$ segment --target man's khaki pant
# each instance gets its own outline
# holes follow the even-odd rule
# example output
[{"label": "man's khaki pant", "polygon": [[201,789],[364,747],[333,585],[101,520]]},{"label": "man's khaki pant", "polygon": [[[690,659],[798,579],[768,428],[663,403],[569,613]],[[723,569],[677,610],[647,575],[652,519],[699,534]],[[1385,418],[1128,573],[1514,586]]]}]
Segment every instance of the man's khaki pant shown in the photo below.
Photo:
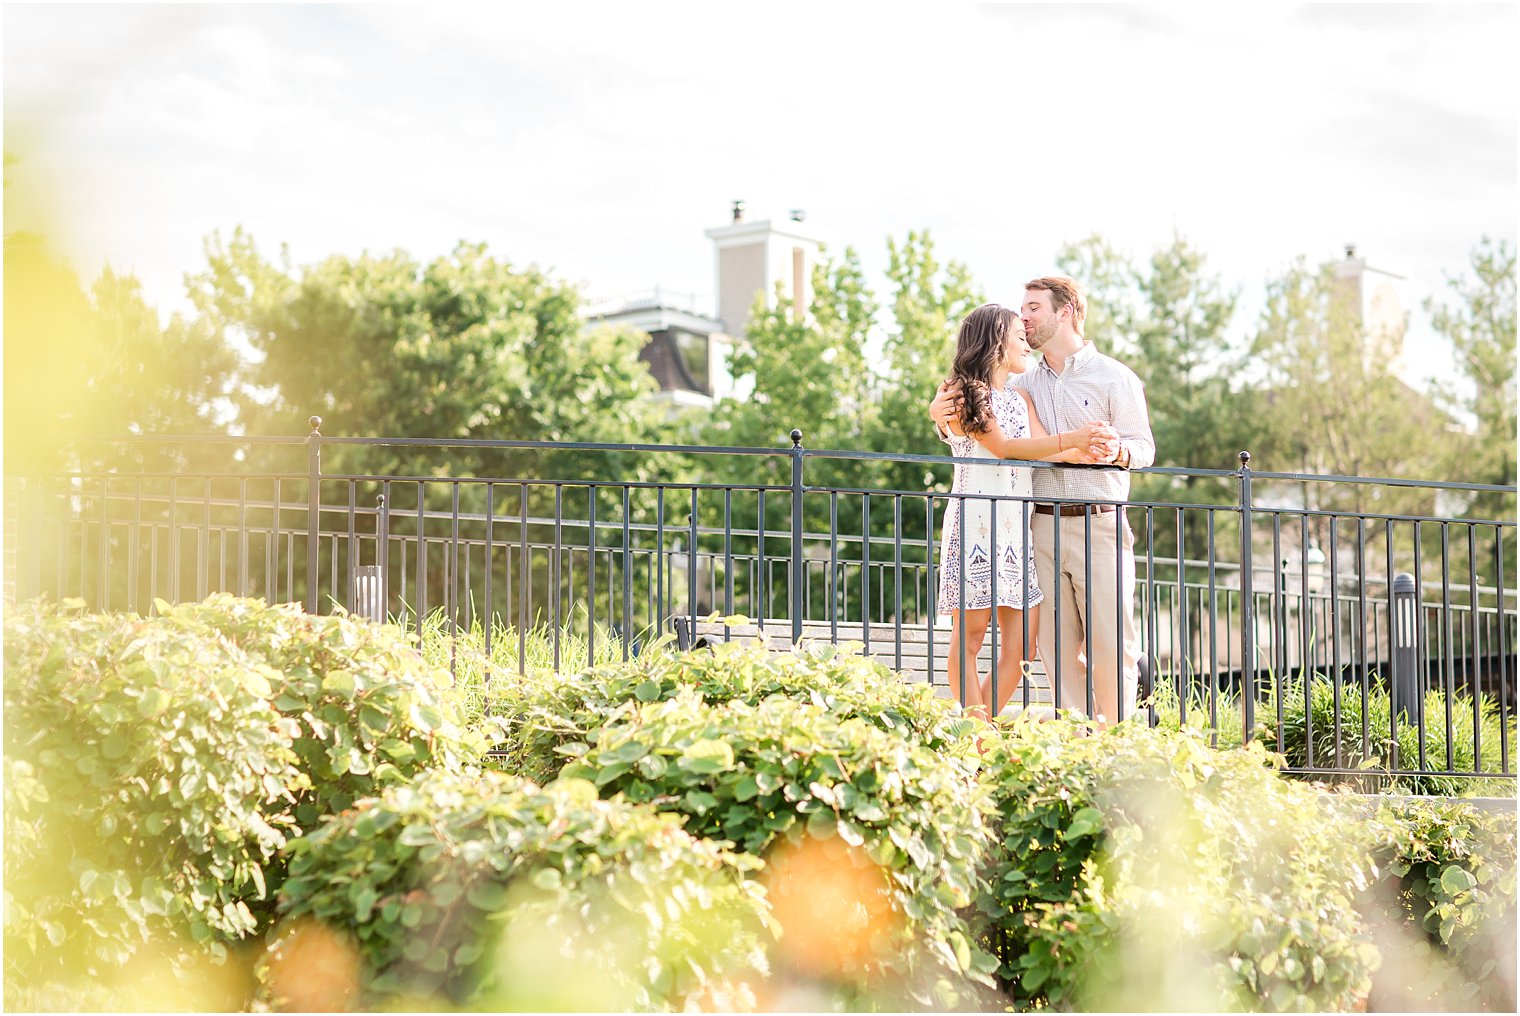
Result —
[{"label": "man's khaki pant", "polygon": [[[1039,654],[1051,683],[1056,704],[1111,724],[1129,718],[1135,712],[1141,644],[1134,609],[1135,576],[1132,532],[1122,510],[1090,514],[1090,531],[1084,516],[1033,515],[1032,530],[1037,572],[1046,597],[1040,607]],[[1059,569],[1056,560],[1055,522],[1060,521]],[[1089,700],[1089,661],[1091,677]]]}]

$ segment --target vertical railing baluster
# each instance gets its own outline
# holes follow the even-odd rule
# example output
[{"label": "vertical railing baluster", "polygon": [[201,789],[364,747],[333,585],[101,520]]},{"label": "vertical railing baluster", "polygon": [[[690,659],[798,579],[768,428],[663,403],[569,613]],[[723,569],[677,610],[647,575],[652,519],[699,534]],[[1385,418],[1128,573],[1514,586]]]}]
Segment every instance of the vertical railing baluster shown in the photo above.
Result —
[{"label": "vertical railing baluster", "polygon": [[101,481],[100,528],[99,594],[98,599],[99,605],[97,609],[104,612],[110,610],[110,576],[109,572],[110,542],[109,506],[110,498],[110,475],[105,475]]},{"label": "vertical railing baluster", "polygon": [[871,635],[870,584],[869,570],[871,534],[870,513],[870,495],[862,493],[861,578],[860,582],[861,596],[861,615],[864,650],[866,656],[871,656]]},{"label": "vertical railing baluster", "polygon": [[694,618],[698,615],[697,590],[698,515],[698,487],[693,484],[690,493],[689,534],[689,547],[687,564],[688,572],[687,592],[690,616]]},{"label": "vertical railing baluster", "polygon": [[[529,601],[531,594],[531,571],[528,514],[528,483],[519,484],[520,500],[519,510],[520,526],[520,539],[518,613],[518,673],[523,676],[526,672],[526,637],[529,620]],[[593,663],[592,658],[588,656],[588,667]]]},{"label": "vertical railing baluster", "polygon": [[1357,562],[1356,566],[1358,597],[1357,613],[1358,621],[1358,655],[1361,661],[1360,674],[1360,688],[1362,724],[1360,757],[1364,760],[1370,757],[1370,657],[1367,640],[1367,605],[1366,590],[1367,580],[1365,546],[1366,542],[1365,517],[1358,514],[1356,521]]},{"label": "vertical railing baluster", "polygon": [[799,429],[793,429],[790,434],[793,447],[791,451],[791,501],[792,505],[791,532],[790,592],[791,636],[794,648],[802,637],[806,577],[805,573],[804,520],[803,502],[804,456],[802,445],[803,434]]},{"label": "vertical railing baluster", "polygon": [[1403,764],[1400,755],[1400,743],[1398,733],[1398,674],[1396,668],[1398,633],[1397,604],[1395,587],[1396,567],[1396,553],[1394,523],[1391,518],[1385,520],[1386,589],[1388,608],[1388,663],[1384,678],[1390,702],[1388,736],[1390,747],[1390,769],[1399,770]]},{"label": "vertical railing baluster", "polygon": [[1219,671],[1218,648],[1218,626],[1216,521],[1216,512],[1209,508],[1206,512],[1206,528],[1208,552],[1207,574],[1209,667],[1208,704],[1210,731],[1210,744],[1217,747],[1219,726],[1218,705],[1221,677]]},{"label": "vertical railing baluster", "polygon": [[1481,671],[1481,659],[1478,609],[1479,593],[1475,526],[1470,523],[1466,527],[1468,539],[1467,553],[1469,569],[1469,597],[1470,631],[1472,642],[1472,652],[1468,684],[1472,702],[1473,738],[1473,773],[1482,773],[1482,741],[1480,701],[1482,696]]},{"label": "vertical railing baluster", "polygon": [[[142,499],[143,482],[140,476],[135,480],[132,526],[128,536],[127,593],[127,610],[135,614],[138,610],[139,556],[141,551]],[[240,485],[245,484],[247,480],[240,480]]]},{"label": "vertical railing baluster", "polygon": [[496,613],[494,607],[494,507],[495,501],[494,482],[486,481],[485,486],[484,551],[483,556],[484,580],[483,596],[484,600],[483,640],[485,660],[483,691],[489,703],[489,690],[492,673]]},{"label": "vertical railing baluster", "polygon": [[321,418],[314,415],[308,420],[311,430],[308,439],[308,511],[307,552],[306,556],[307,586],[306,609],[308,613],[317,613],[319,600],[318,579],[318,557],[320,533],[320,460],[322,436],[320,432]]},{"label": "vertical railing baluster", "polygon": [[[594,483],[588,483],[588,565],[586,587],[586,594],[588,617],[588,633],[586,667],[594,666],[595,656],[595,607],[596,585],[596,511],[597,489]],[[693,519],[693,531],[696,523]]]},{"label": "vertical railing baluster", "polygon": [[1312,697],[1313,671],[1312,621],[1313,606],[1309,581],[1308,554],[1310,540],[1309,517],[1306,511],[1300,514],[1300,556],[1301,560],[1299,621],[1301,645],[1300,658],[1300,677],[1304,701],[1305,768],[1314,769]]},{"label": "vertical railing baluster", "polygon": [[169,543],[170,601],[177,604],[180,599],[180,574],[179,541],[177,530],[177,492],[178,476],[170,477],[169,516],[168,533]]},{"label": "vertical railing baluster", "polygon": [[[724,487],[724,562],[725,584],[724,610],[725,616],[732,616],[735,612],[735,586],[733,568],[732,487]],[[725,624],[723,638],[726,643],[732,639],[731,628]]]},{"label": "vertical railing baluster", "polygon": [[829,588],[830,610],[830,631],[831,643],[838,644],[838,622],[841,605],[841,591],[839,587],[840,569],[838,541],[838,491],[830,491],[830,584]]},{"label": "vertical railing baluster", "polygon": [[[352,479],[347,481],[348,497],[347,515],[348,529],[348,559],[341,588],[344,602],[351,611],[357,607],[357,598],[355,594],[355,581],[360,561],[360,557],[356,525],[357,507],[357,483]],[[333,587],[335,596],[339,588],[338,577],[334,573],[333,580]],[[336,548],[336,537],[333,544]]]},{"label": "vertical railing baluster", "polygon": [[1426,719],[1425,699],[1430,686],[1428,660],[1428,641],[1424,602],[1422,547],[1422,526],[1418,520],[1411,523],[1413,531],[1414,627],[1417,682],[1416,689],[1419,705],[1416,715],[1419,769],[1424,772],[1427,768]]},{"label": "vertical railing baluster", "polygon": [[[551,585],[551,598],[554,604],[554,623],[551,635],[553,644],[552,652],[555,672],[559,673],[561,665],[561,634],[564,623],[562,619],[561,607],[563,594],[561,588],[563,560],[572,555],[564,554],[563,531],[563,486],[557,482],[554,487],[554,519],[553,560],[550,577]],[[661,506],[661,523],[663,523],[663,500]],[[573,585],[571,589],[573,604]]]},{"label": "vertical railing baluster", "polygon": [[759,627],[763,630],[770,611],[771,599],[766,566],[765,538],[766,534],[765,511],[765,492],[762,488],[757,495],[757,546],[751,596],[752,607],[757,590],[761,598],[757,615]]},{"label": "vertical railing baluster", "polygon": [[1254,737],[1257,685],[1257,667],[1255,643],[1256,625],[1252,544],[1253,528],[1252,522],[1253,498],[1249,450],[1239,452],[1240,472],[1241,532],[1240,536],[1241,612],[1241,689],[1243,712],[1243,741],[1248,742]]},{"label": "vertical railing baluster", "polygon": [[902,584],[902,503],[900,494],[893,496],[894,576],[894,620],[895,642],[895,670],[902,671],[902,609],[903,603]]},{"label": "vertical railing baluster", "polygon": [[1511,775],[1509,724],[1506,714],[1509,694],[1509,672],[1508,619],[1505,612],[1505,602],[1508,591],[1505,578],[1503,544],[1504,527],[1496,525],[1494,530],[1495,582],[1496,601],[1495,608],[1498,624],[1498,659],[1500,686],[1497,703],[1500,737],[1501,771],[1504,775]]},{"label": "vertical railing baluster", "polygon": [[1338,516],[1329,513],[1327,520],[1329,527],[1329,547],[1328,552],[1329,576],[1329,614],[1331,657],[1330,670],[1332,697],[1334,768],[1342,768],[1344,764],[1342,741],[1343,735],[1343,709],[1342,696],[1340,599],[1339,592],[1339,577]]},{"label": "vertical railing baluster", "polygon": [[1446,757],[1446,768],[1448,772],[1455,770],[1453,700],[1455,693],[1455,660],[1453,638],[1450,568],[1449,524],[1443,521],[1440,525],[1441,543],[1442,606],[1441,611],[1442,653],[1440,662],[1443,678]]},{"label": "vertical railing baluster", "polygon": [[627,662],[630,655],[629,650],[632,633],[632,577],[633,563],[631,555],[630,502],[631,493],[629,485],[624,484],[622,491],[622,596],[623,601],[622,618],[623,625],[622,638],[622,659]]},{"label": "vertical railing baluster", "polygon": [[417,542],[414,580],[416,585],[415,594],[416,629],[420,635],[422,620],[426,613],[426,568],[425,509],[425,481],[418,480],[417,484],[416,533]]}]

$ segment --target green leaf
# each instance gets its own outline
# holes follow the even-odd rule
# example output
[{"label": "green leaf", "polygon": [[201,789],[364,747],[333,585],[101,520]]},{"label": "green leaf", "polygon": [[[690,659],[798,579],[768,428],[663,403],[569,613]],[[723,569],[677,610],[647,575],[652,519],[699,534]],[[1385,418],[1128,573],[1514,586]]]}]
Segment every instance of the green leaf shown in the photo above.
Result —
[{"label": "green leaf", "polygon": [[492,882],[479,882],[468,890],[466,898],[470,905],[478,910],[493,913],[499,911],[505,904],[507,896],[506,889],[502,885]]},{"label": "green leaf", "polygon": [[321,683],[321,688],[324,693],[335,695],[346,700],[352,699],[356,691],[356,682],[353,674],[346,670],[338,670],[326,674]]},{"label": "green leaf", "polygon": [[727,742],[714,739],[702,739],[694,742],[687,747],[677,762],[678,767],[692,773],[707,774],[733,769],[735,761],[733,749]]},{"label": "green leaf", "polygon": [[1471,889],[1477,885],[1477,881],[1468,870],[1458,865],[1449,865],[1442,872],[1440,879],[1441,886],[1448,895],[1453,896]]}]

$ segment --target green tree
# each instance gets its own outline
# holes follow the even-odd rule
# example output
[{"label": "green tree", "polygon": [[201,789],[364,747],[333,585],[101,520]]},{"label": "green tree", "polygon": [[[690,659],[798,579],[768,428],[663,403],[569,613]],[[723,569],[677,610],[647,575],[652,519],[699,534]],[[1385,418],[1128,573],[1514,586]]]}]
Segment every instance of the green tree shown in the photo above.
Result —
[{"label": "green tree", "polygon": [[870,397],[870,371],[866,358],[866,341],[877,308],[854,249],[847,247],[839,260],[823,260],[812,272],[812,299],[806,314],[799,318],[780,289],[773,301],[757,296],[744,339],[730,359],[730,371],[737,387],[748,396],[722,401],[713,414],[705,437],[712,443],[752,447],[790,447],[789,431],[801,429],[808,448],[856,448],[875,425],[876,407]]},{"label": "green tree", "polygon": [[76,443],[82,435],[204,434],[219,432],[236,365],[236,354],[199,321],[176,315],[165,326],[144,298],[137,278],[105,269],[87,291],[72,268],[52,252],[39,234],[15,233],[5,238],[5,444],[7,471],[13,475],[77,467],[97,469],[131,463],[169,468],[193,462],[196,453],[188,446],[130,447],[99,442]]},{"label": "green tree", "polygon": [[[1434,404],[1394,375],[1390,368],[1403,335],[1364,329],[1359,306],[1340,292],[1329,268],[1311,270],[1301,259],[1268,285],[1266,304],[1252,344],[1253,361],[1264,371],[1262,400],[1258,409],[1262,425],[1261,452],[1253,464],[1258,468],[1307,473],[1375,477],[1424,477],[1447,441],[1446,418]],[[1435,508],[1431,493],[1421,489],[1318,482],[1302,484],[1302,500],[1311,509],[1384,512],[1431,511]]]},{"label": "green tree", "polygon": [[[1516,254],[1505,241],[1485,237],[1470,254],[1470,275],[1448,276],[1448,292],[1445,299],[1428,298],[1424,304],[1436,331],[1450,341],[1455,355],[1452,363],[1463,386],[1442,385],[1431,390],[1435,401],[1454,415],[1468,417],[1477,424],[1472,434],[1454,443],[1453,454],[1446,462],[1446,478],[1482,483],[1512,485],[1516,483]],[[1489,518],[1514,518],[1515,496],[1490,494],[1476,497],[1471,509]]]},{"label": "green tree", "polygon": [[[939,383],[950,374],[959,323],[985,299],[966,265],[954,260],[940,263],[929,232],[911,230],[901,244],[889,238],[887,275],[893,287],[892,320],[884,343],[884,367],[880,381],[880,424],[872,438],[871,450],[900,454],[943,455],[947,452],[925,413]],[[916,463],[893,463],[883,469],[882,482],[894,490],[926,490],[935,483],[935,473]]]},{"label": "green tree", "polygon": [[1086,292],[1088,305],[1083,334],[1103,352],[1129,364],[1138,372],[1139,368],[1133,361],[1135,323],[1141,313],[1137,303],[1139,296],[1139,274],[1130,258],[1115,248],[1099,234],[1095,233],[1081,240],[1064,244],[1054,259],[1060,272],[1078,281]]},{"label": "green tree", "polygon": [[[647,397],[656,390],[646,366],[638,359],[642,336],[630,330],[582,328],[577,291],[532,267],[519,269],[489,253],[484,245],[460,244],[452,254],[422,265],[403,252],[353,257],[335,255],[304,269],[266,261],[240,229],[226,243],[216,236],[207,242],[207,269],[190,280],[192,299],[220,336],[245,342],[256,353],[241,400],[242,420],[250,433],[288,435],[302,427],[308,414],[322,416],[327,434],[344,436],[628,443],[656,440],[664,429],[661,411]],[[531,467],[563,479],[599,476],[635,479],[647,465],[636,455],[514,451],[391,447],[347,455],[344,461],[377,471],[455,477]]]}]

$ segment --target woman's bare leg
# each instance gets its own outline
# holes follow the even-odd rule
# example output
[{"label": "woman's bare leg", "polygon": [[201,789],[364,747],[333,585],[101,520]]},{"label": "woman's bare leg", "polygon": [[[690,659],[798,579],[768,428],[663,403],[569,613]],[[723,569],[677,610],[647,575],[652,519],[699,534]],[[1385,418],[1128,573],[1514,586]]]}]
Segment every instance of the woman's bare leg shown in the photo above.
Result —
[{"label": "woman's bare leg", "polygon": [[[966,713],[988,718],[986,703],[978,677],[976,661],[991,620],[991,609],[953,611],[949,645],[947,651],[947,675],[951,692],[962,705]],[[964,671],[969,671],[971,680],[965,680]]]},{"label": "woman's bare leg", "polygon": [[[998,606],[998,657],[995,663],[997,676],[996,701],[993,705],[992,716],[1000,714],[1017,689],[1021,686],[1027,661],[1033,657],[1033,648],[1037,643],[1039,614],[1038,610],[1030,612],[1028,620],[1029,644],[1027,650],[1024,641],[1024,612],[1015,608]],[[985,703],[992,703],[993,693],[990,676],[982,684],[980,699]]]}]

